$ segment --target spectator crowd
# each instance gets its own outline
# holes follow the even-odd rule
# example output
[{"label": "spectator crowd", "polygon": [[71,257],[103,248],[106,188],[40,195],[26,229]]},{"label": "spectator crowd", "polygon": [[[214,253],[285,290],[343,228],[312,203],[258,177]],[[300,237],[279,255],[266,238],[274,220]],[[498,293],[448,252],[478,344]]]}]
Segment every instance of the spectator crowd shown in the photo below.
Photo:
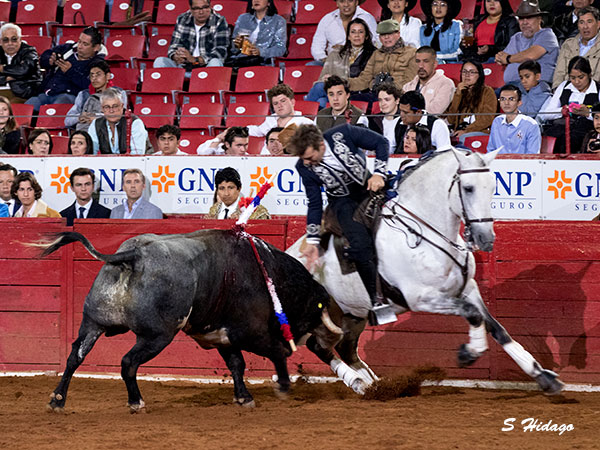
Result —
[{"label": "spectator crowd", "polygon": [[[172,34],[163,54],[145,62],[145,69],[177,68],[185,73],[185,86],[192,84],[191,76],[203,68],[228,67],[232,69],[232,86],[246,67],[277,67],[282,73],[309,71],[315,75],[309,88],[295,93],[290,83],[277,83],[257,95],[256,102],[267,100],[270,112],[261,118],[230,126],[228,121],[197,130],[198,144],[183,150],[179,116],[166,117],[161,126],[150,126],[139,112],[137,94],[124,86],[127,80],[112,73],[124,63],[111,57],[106,38],[117,29],[83,26],[71,43],[57,37],[56,44],[40,50],[28,43],[18,20],[6,21],[0,30],[0,151],[9,154],[26,153],[36,157],[52,154],[56,141],[69,138],[63,153],[75,155],[115,154],[198,155],[245,155],[251,152],[275,156],[289,153],[285,147],[299,126],[313,123],[322,131],[345,124],[368,128],[387,138],[390,154],[419,154],[456,145],[468,147],[474,139],[484,142],[488,151],[515,154],[534,154],[552,148],[555,153],[597,153],[600,149],[600,12],[591,0],[552,1],[522,0],[514,10],[510,0],[322,0],[311,7],[331,6],[315,24],[307,26],[299,20],[309,0],[298,0],[288,18],[279,13],[274,0],[247,0],[247,10],[229,24],[224,9],[235,0],[228,0],[217,10],[209,0],[191,0],[172,25]],[[71,187],[77,201],[60,214],[71,219],[82,217],[150,218],[163,216],[160,209],[143,199],[146,186],[144,174],[131,168],[122,175],[127,198],[124,204],[108,212],[90,198],[95,183],[93,172],[83,168],[71,174]],[[7,204],[6,215],[29,217],[58,215],[41,201],[41,188],[33,176],[18,174],[6,165],[0,166],[1,204]],[[232,217],[241,194],[241,184],[231,168],[221,176],[231,195],[224,190],[215,197],[214,218]],[[60,131],[35,126],[45,105],[70,104]],[[310,43],[310,55],[294,58],[290,37],[304,33]],[[237,107],[236,92],[213,95],[212,103],[222,103],[229,113]],[[32,108],[31,124],[20,126],[24,119],[12,110],[25,104]],[[209,99],[189,100],[201,111]],[[176,92],[165,101],[183,107]],[[130,2],[137,7],[152,8],[155,2]],[[9,189],[2,186],[6,173],[13,174]],[[502,81],[490,78],[490,71],[502,73]]]}]

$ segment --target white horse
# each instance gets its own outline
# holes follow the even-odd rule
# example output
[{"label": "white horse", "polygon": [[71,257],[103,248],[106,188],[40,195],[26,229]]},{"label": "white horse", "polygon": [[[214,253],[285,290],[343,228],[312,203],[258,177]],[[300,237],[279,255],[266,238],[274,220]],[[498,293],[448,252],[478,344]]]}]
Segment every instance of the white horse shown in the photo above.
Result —
[{"label": "white horse", "polygon": [[[474,278],[475,262],[471,249],[491,251],[495,240],[491,215],[491,200],[496,180],[488,167],[497,154],[469,154],[453,149],[423,160],[407,172],[395,188],[397,196],[387,201],[382,210],[382,219],[374,238],[383,293],[392,305],[395,314],[400,314],[408,310],[462,316],[469,322],[469,342],[458,349],[458,364],[463,367],[474,363],[488,348],[487,330],[526,374],[535,379],[546,394],[559,394],[563,386],[556,373],[542,368],[532,355],[511,337],[486,308]],[[318,277],[335,300],[341,311],[330,308],[331,317],[343,330],[343,337],[337,340],[332,337],[330,348],[323,344],[322,334],[317,338],[308,340],[307,345],[349,386],[360,393],[378,377],[359,359],[357,351],[358,339],[366,324],[366,317],[370,307],[369,297],[357,273],[343,274],[331,238],[328,248],[320,259],[321,268],[317,269]],[[301,239],[287,251],[300,259]],[[465,225],[466,244],[460,234],[461,220]],[[334,356],[333,349],[339,354],[340,358]]]}]

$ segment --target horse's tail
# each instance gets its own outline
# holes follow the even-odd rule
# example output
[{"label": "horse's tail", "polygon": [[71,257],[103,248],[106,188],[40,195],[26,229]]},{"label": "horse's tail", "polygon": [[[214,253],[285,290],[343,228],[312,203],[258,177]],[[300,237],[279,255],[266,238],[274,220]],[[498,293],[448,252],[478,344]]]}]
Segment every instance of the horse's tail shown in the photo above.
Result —
[{"label": "horse's tail", "polygon": [[135,250],[130,250],[123,252],[109,255],[98,252],[86,237],[79,233],[75,232],[62,232],[48,235],[48,240],[32,243],[28,243],[24,245],[38,248],[43,250],[38,257],[46,257],[64,246],[76,242],[81,242],[89,253],[95,258],[106,263],[114,264],[129,263],[133,262],[136,256]]}]

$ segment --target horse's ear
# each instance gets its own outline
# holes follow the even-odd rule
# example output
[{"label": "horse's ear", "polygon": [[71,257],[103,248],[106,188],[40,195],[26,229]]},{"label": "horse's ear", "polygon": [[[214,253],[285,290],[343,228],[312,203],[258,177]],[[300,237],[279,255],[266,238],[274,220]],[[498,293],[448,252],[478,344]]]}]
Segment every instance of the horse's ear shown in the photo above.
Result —
[{"label": "horse's ear", "polygon": [[462,151],[458,150],[454,147],[450,147],[450,148],[454,154],[454,155],[459,163],[459,167],[464,167],[466,164],[466,156]]},{"label": "horse's ear", "polygon": [[487,167],[488,166],[489,166],[498,154],[500,152],[501,148],[498,149],[481,155],[483,160]]}]

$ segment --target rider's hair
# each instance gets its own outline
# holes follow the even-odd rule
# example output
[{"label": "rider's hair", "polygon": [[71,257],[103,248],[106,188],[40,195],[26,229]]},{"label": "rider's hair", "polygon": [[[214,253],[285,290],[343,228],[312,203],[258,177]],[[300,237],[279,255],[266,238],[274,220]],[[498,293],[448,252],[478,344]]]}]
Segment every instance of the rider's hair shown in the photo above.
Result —
[{"label": "rider's hair", "polygon": [[323,135],[317,126],[313,125],[300,125],[287,143],[286,150],[291,154],[297,156],[302,156],[309,146],[314,149],[318,149],[323,141]]}]

